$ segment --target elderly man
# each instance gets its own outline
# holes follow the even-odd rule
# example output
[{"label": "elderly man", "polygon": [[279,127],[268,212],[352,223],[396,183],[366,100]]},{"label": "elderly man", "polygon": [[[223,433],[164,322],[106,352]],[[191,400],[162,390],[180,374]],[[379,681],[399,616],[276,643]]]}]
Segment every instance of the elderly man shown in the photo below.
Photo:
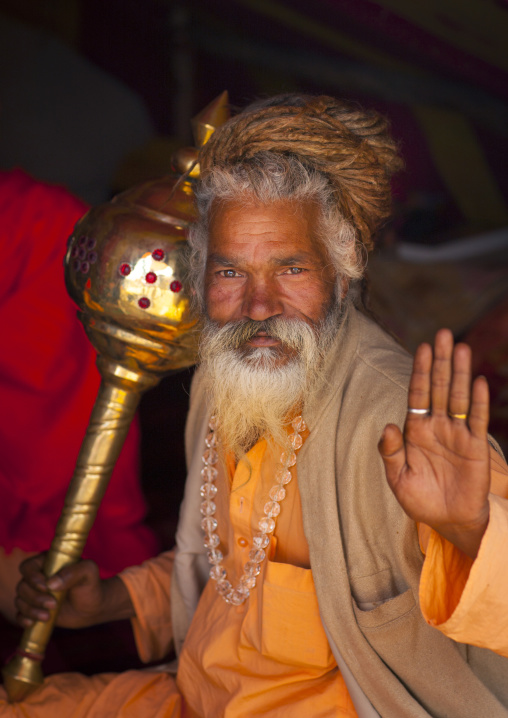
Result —
[{"label": "elderly man", "polygon": [[[412,362],[399,345],[357,309],[360,282],[374,233],[390,210],[389,176],[400,164],[385,122],[378,115],[326,97],[314,98],[289,96],[251,106],[214,134],[201,156],[202,179],[196,193],[200,219],[192,232],[191,278],[204,321],[200,367],[194,381],[187,427],[188,478],[175,551],[102,583],[90,562],[63,570],[46,585],[70,590],[58,620],[69,627],[131,616],[140,654],[145,661],[164,658],[173,642],[180,656],[176,681],[164,672],[131,672],[117,676],[54,676],[21,707],[6,706],[0,714],[96,716],[110,715],[243,717],[250,716],[427,716],[508,716],[508,575],[500,545],[508,530],[508,470],[487,434],[488,390],[483,377],[471,384],[469,348],[454,344],[447,329],[437,333],[434,350],[422,344]],[[45,618],[54,601],[47,593],[38,558],[26,563],[17,605],[24,624]]]}]

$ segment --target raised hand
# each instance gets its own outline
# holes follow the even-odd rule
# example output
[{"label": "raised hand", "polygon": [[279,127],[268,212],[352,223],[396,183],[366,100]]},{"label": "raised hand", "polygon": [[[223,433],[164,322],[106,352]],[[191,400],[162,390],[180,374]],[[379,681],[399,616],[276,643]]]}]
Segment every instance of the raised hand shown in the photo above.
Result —
[{"label": "raised hand", "polygon": [[427,344],[420,345],[415,356],[408,397],[408,412],[403,433],[394,425],[387,425],[379,445],[379,449],[384,462],[389,485],[405,512],[414,520],[429,525],[471,557],[475,558],[489,519],[490,458],[487,437],[489,410],[488,384],[482,376],[471,383],[471,350],[465,343],[454,346],[452,333],[444,328],[436,334],[434,350]]},{"label": "raised hand", "polygon": [[50,591],[68,591],[59,611],[56,624],[68,628],[80,628],[108,621],[131,617],[134,613],[128,592],[120,578],[115,577],[105,580],[100,580],[98,566],[91,561],[83,561],[66,567],[47,580],[42,571],[44,554],[27,559],[19,568],[23,577],[17,588],[16,607],[18,611],[17,620],[24,627],[30,626],[36,621],[45,621],[49,619],[50,611],[56,607],[56,600]]}]

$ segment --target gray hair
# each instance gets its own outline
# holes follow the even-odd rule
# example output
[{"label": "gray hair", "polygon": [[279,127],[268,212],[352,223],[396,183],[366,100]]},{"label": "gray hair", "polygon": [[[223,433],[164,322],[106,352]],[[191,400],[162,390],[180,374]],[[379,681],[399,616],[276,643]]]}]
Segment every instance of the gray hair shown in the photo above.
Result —
[{"label": "gray hair", "polygon": [[207,248],[212,206],[222,203],[255,200],[265,205],[278,200],[290,200],[296,202],[315,202],[320,209],[317,232],[337,273],[337,297],[341,296],[341,279],[346,278],[355,286],[362,277],[366,264],[367,254],[362,243],[358,241],[352,224],[345,219],[339,211],[333,189],[325,174],[307,166],[294,156],[281,155],[266,151],[256,154],[253,158],[229,167],[213,166],[198,184],[195,191],[198,219],[191,227],[189,233],[190,254],[189,259],[189,282],[198,309],[204,310],[204,280],[207,258]]}]

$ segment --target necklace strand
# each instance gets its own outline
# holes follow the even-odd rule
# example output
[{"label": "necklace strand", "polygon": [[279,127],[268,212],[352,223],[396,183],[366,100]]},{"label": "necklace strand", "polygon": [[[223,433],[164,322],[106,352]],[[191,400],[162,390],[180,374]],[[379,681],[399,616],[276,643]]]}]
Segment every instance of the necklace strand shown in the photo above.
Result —
[{"label": "necklace strand", "polygon": [[199,490],[203,500],[200,509],[202,515],[201,526],[205,534],[204,546],[207,550],[208,561],[211,565],[210,578],[215,581],[216,589],[226,603],[238,606],[245,601],[256,584],[257,577],[261,570],[261,564],[266,556],[265,550],[270,544],[270,535],[275,531],[276,519],[280,512],[280,504],[286,496],[285,486],[291,481],[292,475],[289,469],[296,464],[296,452],[301,448],[303,441],[301,434],[307,428],[301,416],[296,417],[291,423],[293,431],[289,438],[291,448],[281,453],[280,464],[275,476],[276,482],[269,493],[269,498],[264,507],[264,516],[258,522],[259,532],[253,536],[253,545],[249,553],[249,560],[245,565],[237,586],[233,587],[227,577],[227,573],[222,564],[223,554],[220,549],[220,539],[217,532],[218,522],[214,515],[216,511],[215,497],[218,491],[215,483],[218,473],[216,466],[218,459],[216,430],[218,421],[212,416],[209,423],[209,431],[205,440],[206,447],[202,458],[204,466],[201,472],[204,482]]}]

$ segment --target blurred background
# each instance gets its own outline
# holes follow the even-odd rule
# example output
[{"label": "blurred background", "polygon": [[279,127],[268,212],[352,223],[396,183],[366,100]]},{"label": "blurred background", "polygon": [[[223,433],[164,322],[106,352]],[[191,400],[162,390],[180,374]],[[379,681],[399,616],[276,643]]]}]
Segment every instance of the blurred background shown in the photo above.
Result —
[{"label": "blurred background", "polygon": [[[189,120],[221,92],[228,89],[233,111],[254,99],[281,92],[298,91],[346,97],[378,110],[389,117],[407,167],[394,181],[394,217],[380,235],[369,265],[371,307],[411,352],[421,340],[431,341],[437,328],[445,326],[472,345],[475,372],[487,375],[492,391],[492,434],[508,448],[508,0],[283,0],[0,0],[0,171],[19,167],[40,181],[62,185],[87,204],[101,202],[136,183],[168,173],[173,150],[192,143]],[[163,548],[172,545],[184,478],[183,433],[191,371],[167,379],[144,397],[141,407],[141,479],[148,505],[148,522]]]}]

